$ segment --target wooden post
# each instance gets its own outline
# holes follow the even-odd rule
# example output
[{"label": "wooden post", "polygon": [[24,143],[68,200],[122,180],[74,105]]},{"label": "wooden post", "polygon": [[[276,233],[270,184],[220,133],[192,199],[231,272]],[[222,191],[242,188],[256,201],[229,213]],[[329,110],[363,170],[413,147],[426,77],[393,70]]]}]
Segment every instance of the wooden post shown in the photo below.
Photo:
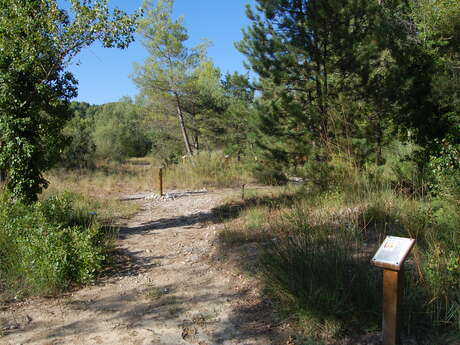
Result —
[{"label": "wooden post", "polygon": [[399,318],[400,312],[400,306],[402,298],[402,293],[404,282],[403,283],[404,270],[402,269],[398,271],[388,269],[384,269],[383,274],[383,320],[382,324],[383,336],[383,345],[398,345],[400,341],[400,322]]},{"label": "wooden post", "polygon": [[163,190],[163,169],[161,166],[159,169],[159,183],[160,195],[162,196],[164,195]]},{"label": "wooden post", "polygon": [[373,265],[384,269],[383,276],[383,319],[382,323],[383,345],[399,345],[400,341],[400,308],[403,295],[402,295],[404,283],[404,262],[415,244],[414,239],[391,236],[387,236],[386,238],[371,261]]}]

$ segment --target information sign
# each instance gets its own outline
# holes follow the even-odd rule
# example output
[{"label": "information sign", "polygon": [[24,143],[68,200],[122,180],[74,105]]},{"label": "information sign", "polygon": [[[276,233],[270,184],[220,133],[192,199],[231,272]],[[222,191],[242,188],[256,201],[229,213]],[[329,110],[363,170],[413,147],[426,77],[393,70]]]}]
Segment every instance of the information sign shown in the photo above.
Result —
[{"label": "information sign", "polygon": [[411,250],[415,243],[414,239],[391,236],[387,236],[383,243],[374,256],[370,262],[374,265],[380,267],[399,271],[403,265],[404,261]]}]

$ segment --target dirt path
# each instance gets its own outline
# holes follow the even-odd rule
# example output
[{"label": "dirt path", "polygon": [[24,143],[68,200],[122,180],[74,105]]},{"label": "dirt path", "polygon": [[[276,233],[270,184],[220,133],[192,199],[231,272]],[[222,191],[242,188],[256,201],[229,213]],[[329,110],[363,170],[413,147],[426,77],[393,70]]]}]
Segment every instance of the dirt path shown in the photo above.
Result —
[{"label": "dirt path", "polygon": [[159,202],[154,200],[144,201],[143,211],[122,228],[118,244],[117,269],[95,285],[80,290],[58,299],[35,299],[5,307],[0,312],[0,321],[6,326],[0,337],[0,344],[36,344],[45,345],[72,344],[177,345],[186,344],[209,345],[217,344],[230,345],[253,345],[288,344],[287,340],[272,323],[270,310],[251,280],[238,274],[233,268],[221,262],[216,254],[216,235],[222,226],[211,222],[213,218],[212,208],[221,204],[225,198],[236,192],[228,190],[208,193],[193,193],[178,199]]}]

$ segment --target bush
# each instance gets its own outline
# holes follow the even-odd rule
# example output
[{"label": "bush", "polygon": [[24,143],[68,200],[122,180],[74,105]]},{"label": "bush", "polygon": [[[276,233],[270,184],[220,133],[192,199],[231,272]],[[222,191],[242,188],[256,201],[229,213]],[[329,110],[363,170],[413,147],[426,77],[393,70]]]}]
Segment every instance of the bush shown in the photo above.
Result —
[{"label": "bush", "polygon": [[278,186],[285,185],[288,181],[286,176],[281,167],[274,167],[274,166],[262,163],[259,163],[254,166],[252,170],[252,174],[258,183],[267,185]]},{"label": "bush", "polygon": [[96,146],[91,135],[92,127],[92,119],[87,118],[83,118],[76,116],[68,123],[64,129],[64,134],[68,140],[68,145],[66,146],[61,154],[61,159],[60,164],[67,169],[80,168],[78,169],[87,168],[92,168],[94,165]]},{"label": "bush", "polygon": [[438,141],[438,154],[431,156],[429,166],[433,175],[432,179],[433,179],[432,187],[434,192],[441,197],[450,199],[458,203],[460,202],[460,144],[455,145],[447,140]]},{"label": "bush", "polygon": [[95,126],[93,134],[93,139],[96,144],[96,153],[99,158],[113,160],[120,162],[130,157],[144,157],[150,150],[152,145],[145,128],[139,108],[134,105],[126,103],[111,103],[104,106],[95,116]]},{"label": "bush", "polygon": [[36,295],[53,294],[66,289],[73,284],[80,284],[89,282],[95,277],[103,262],[108,242],[99,225],[93,220],[91,215],[81,210],[76,212],[72,207],[72,196],[66,195],[51,198],[28,206],[11,201],[5,193],[0,198],[0,267],[0,281],[2,290],[9,296],[22,297],[28,295]]}]

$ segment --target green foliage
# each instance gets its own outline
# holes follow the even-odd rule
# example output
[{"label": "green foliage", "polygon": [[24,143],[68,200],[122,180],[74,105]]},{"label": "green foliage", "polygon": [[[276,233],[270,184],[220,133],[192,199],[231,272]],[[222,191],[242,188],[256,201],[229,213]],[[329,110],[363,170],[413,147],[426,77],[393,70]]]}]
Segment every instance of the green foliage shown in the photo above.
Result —
[{"label": "green foliage", "polygon": [[94,120],[94,130],[92,137],[96,146],[96,154],[99,158],[115,160],[120,162],[129,157],[143,157],[148,153],[151,147],[151,142],[148,137],[147,127],[144,124],[144,118],[142,115],[142,110],[138,107],[132,104],[118,102],[120,103],[110,103],[103,106],[96,114]]},{"label": "green foliage", "polygon": [[438,142],[438,149],[435,155],[431,156],[429,164],[433,178],[433,189],[440,197],[445,198],[459,202],[460,198],[460,144],[455,145],[446,139]]},{"label": "green foliage", "polygon": [[[312,177],[316,176],[315,170],[327,180],[328,165],[334,155],[347,152],[362,167],[371,162],[385,166],[385,151],[391,149],[392,141],[414,142],[422,146],[419,155],[430,151],[433,140],[452,137],[451,143],[458,143],[459,104],[458,31],[456,20],[459,6],[451,0],[438,0],[434,11],[431,1],[406,2],[402,1],[344,1],[330,0],[302,1],[271,1],[259,0],[255,10],[249,7],[247,13],[252,22],[237,47],[248,59],[248,66],[260,77],[253,84],[261,93],[257,99],[251,129],[254,142],[260,150],[261,161],[277,162],[286,174],[302,168]],[[406,182],[413,181],[411,163],[399,164],[400,169],[392,174],[407,175]]]},{"label": "green foliage", "polygon": [[359,335],[380,328],[381,307],[382,271],[370,265],[369,261],[386,235],[391,235],[415,238],[417,245],[405,266],[406,278],[402,318],[403,334],[426,344],[445,344],[440,340],[447,334],[460,335],[459,256],[459,242],[460,211],[458,203],[447,200],[412,199],[385,186],[372,184],[365,175],[345,163],[335,162],[334,174],[348,165],[348,178],[343,171],[343,179],[325,193],[317,189],[302,188],[294,198],[294,203],[285,204],[278,199],[267,208],[263,199],[252,200],[241,207],[247,208],[243,219],[234,224],[227,225],[221,239],[233,245],[243,245],[247,242],[261,242],[261,266],[257,265],[270,296],[277,301],[276,305],[290,320],[294,320],[305,335],[328,341],[341,338],[345,334]]},{"label": "green foliage", "polygon": [[159,1],[155,7],[152,0],[144,2],[143,6],[147,14],[139,23],[140,32],[145,38],[143,43],[149,54],[144,64],[135,66],[134,81],[146,96],[157,101],[155,103],[161,113],[177,115],[186,152],[190,157],[193,153],[186,117],[185,103],[190,103],[196,92],[192,85],[196,80],[196,70],[205,59],[206,43],[190,49],[183,44],[188,38],[186,30],[182,23],[184,18],[179,18],[175,20],[171,19],[173,2],[172,0]]},{"label": "green foliage", "polygon": [[183,155],[183,144],[179,135],[180,130],[177,128],[177,124],[163,119],[154,121],[155,129],[150,134],[149,138],[152,142],[151,155],[163,164],[167,165],[179,163]]},{"label": "green foliage", "polygon": [[420,37],[425,44],[444,50],[452,48],[460,41],[460,30],[459,26],[460,18],[460,4],[454,0],[437,0],[433,1],[425,0],[420,0],[411,4],[412,16],[419,32]]},{"label": "green foliage", "polygon": [[[252,20],[252,24],[244,34],[244,40],[238,43],[237,48],[248,57],[250,68],[261,77],[255,85],[261,92],[257,105],[256,129],[255,140],[267,161],[276,161],[286,166],[302,166],[312,150],[322,144],[333,135],[332,129],[331,112],[336,102],[337,95],[343,93],[344,85],[357,86],[356,81],[343,75],[341,67],[352,48],[344,46],[343,41],[350,45],[363,35],[363,27],[373,20],[366,17],[366,10],[373,7],[373,2],[365,1],[344,2],[331,0],[319,1],[266,1],[260,0],[254,12],[248,7],[247,15]],[[354,23],[363,23],[361,27]]]},{"label": "green foliage", "polygon": [[83,102],[79,102],[73,101],[75,102],[71,102],[69,107],[72,112],[74,117],[86,118],[90,118],[93,117],[100,107],[101,106],[95,105],[90,105],[89,103]]},{"label": "green foliage", "polygon": [[186,159],[181,162],[166,169],[165,174],[165,180],[167,186],[187,188],[195,188],[212,187],[216,188],[235,187],[239,187],[250,182],[248,170],[244,163],[225,155],[220,151],[209,152],[203,151],[193,157],[193,159]]},{"label": "green foliage", "polygon": [[76,80],[66,69],[67,64],[85,47],[96,41],[101,41],[105,47],[114,47],[125,48],[132,40],[137,15],[128,16],[117,9],[110,13],[106,0],[85,1],[71,0],[71,14],[59,8],[57,2],[53,0],[25,1],[19,0],[4,0],[0,5],[0,170],[7,175],[7,186],[13,197],[28,203],[37,200],[37,194],[48,184],[42,175],[43,171],[51,166],[56,160],[59,150],[63,145],[61,130],[71,115],[69,108],[69,100],[76,96]]},{"label": "green foliage", "polygon": [[243,75],[236,73],[230,74],[226,74],[221,82],[222,88],[224,106],[221,112],[216,114],[214,117],[215,126],[213,130],[216,134],[216,128],[220,129],[218,136],[214,141],[221,145],[227,153],[239,157],[244,155],[251,156],[250,152],[254,141],[251,135],[254,131],[253,121],[255,110],[254,106],[255,90],[250,84],[248,75]]},{"label": "green foliage", "polygon": [[50,198],[29,206],[11,201],[4,192],[0,201],[0,253],[2,257],[0,264],[0,282],[2,289],[8,294],[19,298],[29,295],[40,295],[56,293],[76,284],[86,283],[94,279],[104,260],[108,242],[100,227],[93,219],[87,210],[74,210],[72,196],[67,194]]},{"label": "green foliage", "polygon": [[60,164],[68,169],[79,168],[77,169],[89,168],[93,167],[95,158],[96,146],[92,137],[92,128],[94,124],[94,120],[86,117],[80,117],[77,112],[72,119],[67,124],[63,131],[64,136],[67,138],[67,144],[61,153]]}]

